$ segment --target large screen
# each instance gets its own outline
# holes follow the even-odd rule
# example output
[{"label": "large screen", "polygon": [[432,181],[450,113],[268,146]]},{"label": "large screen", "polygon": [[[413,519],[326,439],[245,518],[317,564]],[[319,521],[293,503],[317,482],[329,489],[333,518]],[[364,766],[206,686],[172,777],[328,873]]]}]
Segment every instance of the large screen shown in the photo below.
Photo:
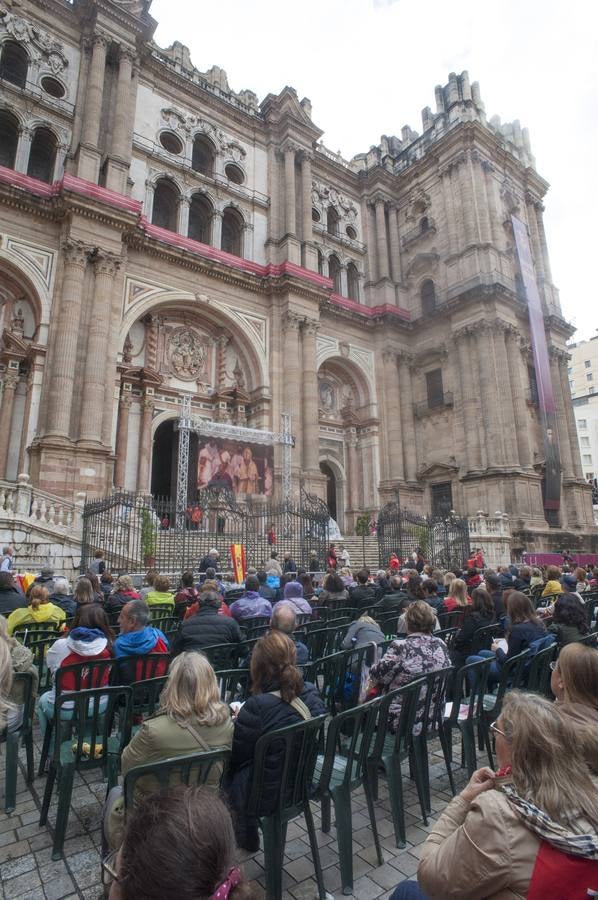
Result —
[{"label": "large screen", "polygon": [[260,495],[271,496],[273,492],[273,446],[255,444],[230,440],[209,438],[205,439],[200,438],[198,458],[197,486],[199,491],[208,488],[225,488],[237,495]]}]

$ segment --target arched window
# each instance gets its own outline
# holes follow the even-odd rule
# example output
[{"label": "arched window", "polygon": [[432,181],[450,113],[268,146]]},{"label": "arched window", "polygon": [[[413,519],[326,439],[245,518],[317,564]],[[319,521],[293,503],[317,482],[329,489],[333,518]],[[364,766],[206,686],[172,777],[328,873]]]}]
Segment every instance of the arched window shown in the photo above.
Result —
[{"label": "arched window", "polygon": [[47,183],[52,182],[56,157],[57,141],[55,134],[49,129],[44,127],[39,127],[34,132],[31,145],[28,164],[27,175],[31,177]]},{"label": "arched window", "polygon": [[422,284],[421,291],[422,314],[429,315],[435,311],[436,305],[436,299],[434,282],[431,280],[427,280]]},{"label": "arched window", "polygon": [[189,212],[189,218],[188,237],[206,244],[210,244],[211,240],[211,233],[213,208],[209,201],[201,195],[196,194],[192,197]]},{"label": "arched window", "polygon": [[336,210],[333,206],[329,206],[327,212],[327,232],[332,235],[338,235],[339,231],[339,216]]},{"label": "arched window", "polygon": [[242,218],[238,212],[234,209],[230,207],[224,210],[222,222],[222,228],[221,249],[236,256],[242,256],[242,248],[243,222]]},{"label": "arched window", "polygon": [[23,47],[17,42],[12,40],[4,41],[1,49],[0,62],[0,78],[10,82],[19,87],[26,87],[29,60],[27,53]]},{"label": "arched window", "polygon": [[329,257],[328,264],[328,273],[334,284],[334,292],[339,295],[341,291],[341,269],[340,262],[334,254]]},{"label": "arched window", "polygon": [[192,169],[207,176],[212,176],[214,164],[214,149],[211,143],[204,136],[198,135],[194,138],[191,164]]},{"label": "arched window", "polygon": [[349,298],[359,302],[359,273],[355,264],[351,262],[347,267],[347,293]]},{"label": "arched window", "polygon": [[19,124],[17,118],[11,113],[3,109],[0,113],[0,165],[10,169],[14,169],[18,142],[19,130]]},{"label": "arched window", "polygon": [[319,249],[317,252],[318,274],[324,276],[324,257],[321,251]]},{"label": "arched window", "polygon": [[168,179],[164,178],[158,181],[155,186],[153,207],[152,214],[152,224],[176,232],[178,221],[178,207],[180,195],[179,191],[175,184]]}]

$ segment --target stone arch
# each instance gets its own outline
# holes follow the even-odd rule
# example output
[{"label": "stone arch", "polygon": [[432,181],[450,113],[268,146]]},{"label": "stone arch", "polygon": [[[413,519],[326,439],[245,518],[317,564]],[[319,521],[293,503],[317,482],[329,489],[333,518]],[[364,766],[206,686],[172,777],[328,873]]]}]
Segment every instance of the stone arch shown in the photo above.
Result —
[{"label": "stone arch", "polygon": [[267,347],[258,346],[257,341],[248,339],[248,327],[240,315],[236,316],[222,305],[203,297],[199,299],[189,292],[161,290],[152,292],[149,296],[132,305],[122,320],[119,338],[119,352],[123,349],[124,343],[130,330],[135,323],[149,313],[156,314],[161,311],[188,311],[216,331],[223,329],[229,333],[242,360],[244,369],[251,381],[247,386],[248,392],[269,385],[267,353]]},{"label": "stone arch", "polygon": [[50,184],[53,179],[59,140],[53,128],[44,124],[37,126],[33,132],[28,162],[27,175]]},{"label": "stone arch", "polygon": [[173,232],[177,232],[178,222],[178,212],[181,196],[180,189],[174,179],[167,177],[163,177],[156,181],[154,187],[154,197],[152,211],[152,224],[159,226]]},{"label": "stone arch", "polygon": [[214,214],[214,206],[207,192],[194,192],[190,198],[188,232],[188,236],[193,239],[201,242],[205,244],[211,244],[212,234],[212,222]]},{"label": "stone arch", "polygon": [[[344,525],[345,494],[346,492],[346,475],[343,463],[340,458],[343,452],[339,448],[339,457],[336,456],[333,451],[328,449],[320,451],[319,460],[320,472],[327,477],[324,467],[329,469],[335,481],[335,494],[336,520],[342,532]],[[333,510],[330,510],[330,504],[327,497],[326,501],[332,516]]]},{"label": "stone arch", "polygon": [[340,379],[344,378],[355,386],[356,392],[356,407],[368,407],[372,415],[376,415],[376,393],[373,369],[373,357],[367,352],[351,346],[340,347],[332,343],[324,352],[318,353],[318,375],[324,366],[331,371]]},{"label": "stone arch", "polygon": [[11,35],[7,34],[0,43],[0,78],[5,80],[22,88],[26,86],[31,59],[31,55],[26,46]]},{"label": "stone arch", "polygon": [[34,337],[37,343],[46,344],[50,316],[51,298],[48,284],[43,283],[39,272],[35,270],[33,264],[21,258],[17,260],[15,252],[5,248],[0,248],[0,273],[4,287],[11,282],[17,287],[32,309],[35,320],[35,330]]},{"label": "stone arch", "polygon": [[208,177],[213,177],[216,158],[219,148],[217,148],[212,137],[204,131],[200,130],[194,133],[191,138],[192,145],[191,162],[191,168],[195,171]]}]

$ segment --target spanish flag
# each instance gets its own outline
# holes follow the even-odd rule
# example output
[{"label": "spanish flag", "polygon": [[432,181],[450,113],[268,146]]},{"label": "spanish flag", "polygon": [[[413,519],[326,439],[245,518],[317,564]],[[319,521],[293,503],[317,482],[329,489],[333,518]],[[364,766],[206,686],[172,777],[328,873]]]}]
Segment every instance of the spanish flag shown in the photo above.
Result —
[{"label": "spanish flag", "polygon": [[245,548],[243,544],[232,544],[230,550],[232,565],[235,577],[236,583],[240,584],[244,581],[246,573],[246,559]]}]

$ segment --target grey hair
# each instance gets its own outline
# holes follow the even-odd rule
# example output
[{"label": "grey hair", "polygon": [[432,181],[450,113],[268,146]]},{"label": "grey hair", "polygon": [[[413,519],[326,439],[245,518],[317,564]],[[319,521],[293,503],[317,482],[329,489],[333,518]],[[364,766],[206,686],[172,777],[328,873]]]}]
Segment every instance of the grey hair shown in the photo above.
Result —
[{"label": "grey hair", "polygon": [[293,607],[288,603],[283,603],[277,606],[273,612],[270,625],[272,629],[282,632],[289,635],[292,634],[296,627],[297,618]]},{"label": "grey hair", "polygon": [[143,627],[147,626],[150,620],[150,611],[148,605],[142,600],[132,600],[126,604],[127,608],[127,615],[136,622],[137,625]]},{"label": "grey hair", "polygon": [[70,586],[68,581],[65,577],[59,576],[54,579],[54,593],[66,595],[70,594]]}]

